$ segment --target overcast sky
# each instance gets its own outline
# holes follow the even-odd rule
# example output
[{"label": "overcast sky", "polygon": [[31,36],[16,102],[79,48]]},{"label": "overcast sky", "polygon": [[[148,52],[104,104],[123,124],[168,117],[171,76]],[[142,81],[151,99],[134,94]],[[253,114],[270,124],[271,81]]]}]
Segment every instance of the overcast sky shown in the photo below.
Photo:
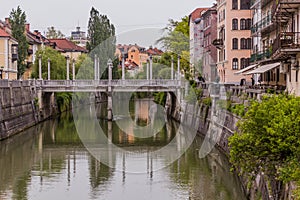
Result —
[{"label": "overcast sky", "polygon": [[[102,14],[107,15],[116,28],[119,43],[129,42],[130,43],[141,43],[144,39],[144,44],[140,45],[150,45],[159,37],[161,33],[159,30],[166,26],[168,19],[173,19],[178,20],[182,17],[191,13],[196,7],[210,7],[216,1],[212,0],[147,0],[145,1],[137,0],[54,0],[1,0],[0,13],[0,17],[3,21],[4,18],[9,16],[10,11],[20,5],[21,9],[24,10],[27,16],[27,20],[31,25],[31,30],[40,30],[43,34],[47,29],[47,27],[53,26],[57,29],[62,31],[68,37],[78,24],[86,32],[88,22],[90,9],[94,7]],[[146,39],[139,38],[134,34],[143,35],[141,32],[148,33]],[[133,38],[129,39],[128,35],[135,35]]]}]

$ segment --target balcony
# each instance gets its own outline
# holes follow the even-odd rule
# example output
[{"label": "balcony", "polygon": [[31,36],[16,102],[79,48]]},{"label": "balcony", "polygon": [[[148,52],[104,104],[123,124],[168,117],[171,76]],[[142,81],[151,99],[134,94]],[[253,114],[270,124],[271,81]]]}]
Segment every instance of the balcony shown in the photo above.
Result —
[{"label": "balcony", "polygon": [[281,32],[274,41],[272,47],[274,55],[276,52],[276,58],[278,58],[286,54],[290,54],[300,52],[300,32]]},{"label": "balcony", "polygon": [[258,61],[264,60],[270,58],[272,52],[270,51],[272,50],[266,50],[264,51],[259,52],[252,54],[251,53],[250,62],[253,63],[254,63]]},{"label": "balcony", "polygon": [[297,11],[300,4],[300,0],[278,0],[273,2],[272,13],[274,17],[274,19],[278,22],[284,23],[288,22],[294,12],[298,12]]},{"label": "balcony", "polygon": [[215,39],[215,41],[214,39],[212,43],[215,47],[216,45],[216,48],[221,49],[222,48],[224,44],[223,39]]},{"label": "balcony", "polygon": [[258,22],[251,27],[251,32],[252,34],[256,34],[259,31],[268,27],[269,25],[270,27],[273,23],[272,24],[272,19],[271,15],[268,15]]}]

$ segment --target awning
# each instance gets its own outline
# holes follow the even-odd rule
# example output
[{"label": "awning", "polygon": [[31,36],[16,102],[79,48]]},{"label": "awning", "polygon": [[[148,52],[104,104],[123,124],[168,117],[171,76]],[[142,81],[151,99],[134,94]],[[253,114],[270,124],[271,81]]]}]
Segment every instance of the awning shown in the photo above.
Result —
[{"label": "awning", "polygon": [[233,74],[240,74],[244,72],[248,71],[256,67],[258,65],[256,64],[252,65],[251,65],[236,72]]},{"label": "awning", "polygon": [[278,63],[266,64],[268,65],[263,65],[260,67],[258,67],[258,68],[246,73],[244,73],[245,75],[254,74],[261,74],[268,71],[273,69],[279,66],[280,66],[280,62],[276,62]]}]

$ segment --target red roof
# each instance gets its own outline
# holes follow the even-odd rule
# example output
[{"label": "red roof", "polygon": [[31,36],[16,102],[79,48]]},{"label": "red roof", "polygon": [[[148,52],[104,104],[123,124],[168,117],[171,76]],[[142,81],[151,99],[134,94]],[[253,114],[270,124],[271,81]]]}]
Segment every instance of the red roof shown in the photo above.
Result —
[{"label": "red roof", "polygon": [[6,31],[1,28],[0,29],[0,37],[11,37]]},{"label": "red roof", "polygon": [[192,20],[193,21],[196,19],[201,17],[201,14],[202,12],[207,10],[208,9],[210,8],[198,8],[194,10],[190,15],[190,17]]},{"label": "red roof", "polygon": [[55,48],[61,51],[68,52],[86,52],[88,51],[84,48],[77,45],[71,41],[70,41],[66,39],[49,39],[50,42],[53,43]]},{"label": "red roof", "polygon": [[163,53],[164,52],[160,50],[155,47],[156,48],[149,48],[146,52],[150,55],[162,55]]}]

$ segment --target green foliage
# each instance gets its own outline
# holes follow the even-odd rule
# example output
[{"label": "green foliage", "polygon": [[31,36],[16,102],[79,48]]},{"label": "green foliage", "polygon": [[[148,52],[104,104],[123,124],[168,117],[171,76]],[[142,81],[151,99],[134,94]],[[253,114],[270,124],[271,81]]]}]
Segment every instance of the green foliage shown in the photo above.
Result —
[{"label": "green foliage", "polygon": [[163,106],[165,106],[167,95],[166,93],[162,92],[157,92],[153,94],[154,96],[154,102]]},{"label": "green foliage", "polygon": [[[66,80],[66,58],[63,56],[57,51],[49,47],[45,47],[45,48],[38,51],[36,53],[37,56],[41,56],[42,62],[42,77],[43,79],[47,79],[48,73],[48,59],[50,59],[51,66],[50,69],[50,75],[51,79],[60,80]],[[32,78],[38,78],[39,70],[39,59],[36,59],[36,60],[33,66]]]},{"label": "green foliage", "polygon": [[77,75],[76,79],[91,80],[95,79],[94,78],[94,64],[92,60],[88,55],[84,54],[81,54],[77,59],[75,66],[77,74],[76,77]]},{"label": "green foliage", "polygon": [[[175,21],[173,20],[169,20],[169,25],[164,29],[167,30],[167,34],[161,38],[157,40],[157,43],[161,43],[163,47],[168,51],[166,52],[173,52],[165,55],[174,54],[174,55],[181,55],[181,69],[182,69],[187,73],[191,72],[190,71],[189,56],[190,58],[189,47],[189,30],[188,19],[190,19],[186,16],[187,17],[182,18],[180,22]],[[177,57],[178,56],[174,57],[175,63],[177,62]],[[170,62],[167,62],[168,66],[170,66]],[[169,56],[168,60],[170,61],[171,59]]]},{"label": "green foliage", "polygon": [[47,28],[46,36],[48,39],[52,39],[65,38],[65,36],[61,31],[57,30],[52,26]]},{"label": "green foliage", "polygon": [[212,99],[209,97],[204,98],[202,99],[202,103],[208,106],[211,106],[212,104]]},{"label": "green foliage", "polygon": [[239,131],[229,138],[230,152],[230,160],[235,167],[240,169],[242,173],[247,175],[251,178],[254,178],[258,173],[262,172],[267,176],[286,183],[290,181],[300,181],[300,164],[299,166],[300,158],[300,97],[298,97],[281,94],[279,95],[273,95],[265,96],[261,102],[252,102],[247,112],[239,122],[237,126]]},{"label": "green foliage", "polygon": [[101,15],[98,10],[92,7],[88,24],[88,36],[90,40],[87,44],[87,49],[89,50],[92,60],[94,60],[95,54],[99,58],[101,75],[102,79],[108,77],[107,72],[107,63],[110,58],[113,62],[114,66],[113,70],[113,74],[114,80],[116,77],[120,77],[117,66],[118,65],[117,60],[114,55],[115,54],[116,42],[115,29],[114,25],[110,23],[110,21],[106,15]]},{"label": "green foliage", "polygon": [[232,105],[229,110],[230,111],[235,114],[241,117],[245,115],[245,108],[244,104],[234,104],[236,105]]},{"label": "green foliage", "polygon": [[18,66],[17,64],[18,72],[18,79],[22,76],[25,71],[26,64],[25,63],[25,59],[27,58],[28,52],[28,44],[26,38],[25,32],[26,16],[25,11],[24,13],[18,5],[17,10],[13,9],[12,10],[9,16],[9,21],[11,26],[12,34],[11,32],[12,36],[13,37],[17,40],[18,44]]}]

